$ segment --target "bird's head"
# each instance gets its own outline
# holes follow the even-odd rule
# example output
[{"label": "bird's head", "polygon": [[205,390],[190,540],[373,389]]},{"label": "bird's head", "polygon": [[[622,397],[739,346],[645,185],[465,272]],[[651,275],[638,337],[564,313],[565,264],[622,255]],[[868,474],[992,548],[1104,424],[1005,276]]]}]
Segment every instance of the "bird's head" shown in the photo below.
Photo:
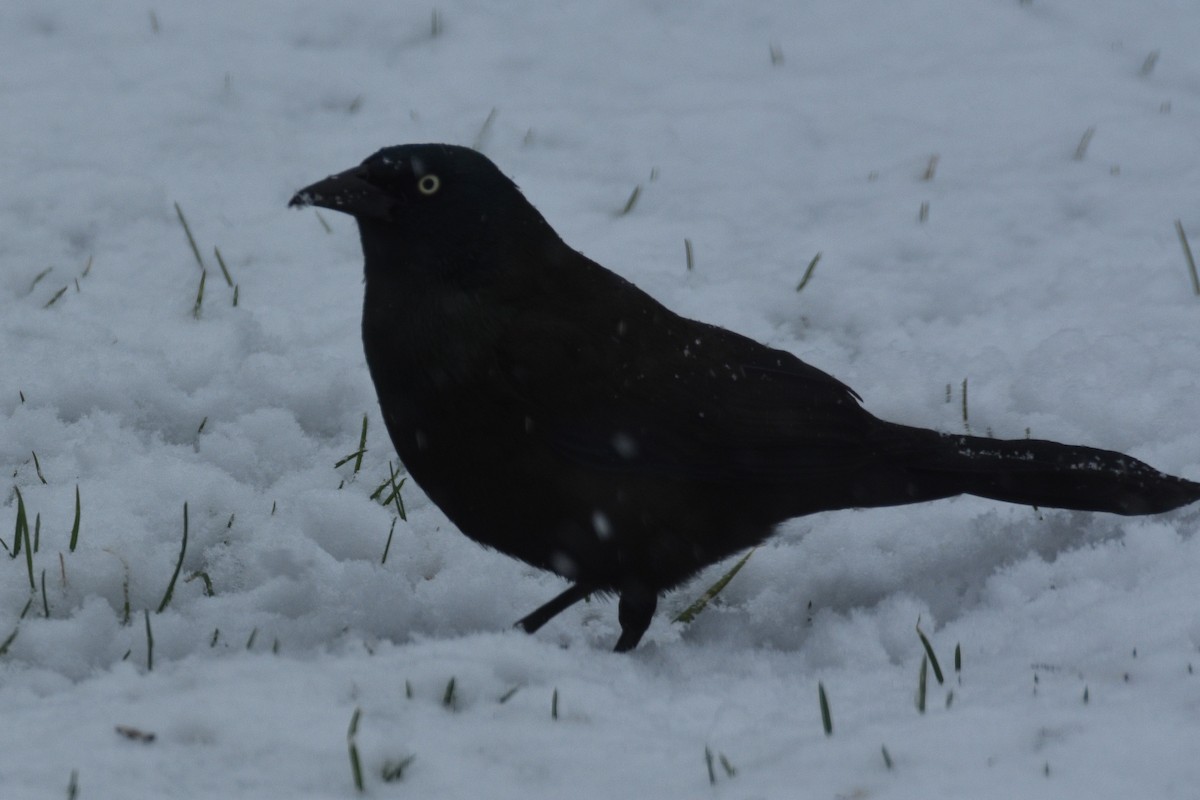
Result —
[{"label": "bird's head", "polygon": [[292,207],[317,206],[349,214],[357,220],[370,273],[374,262],[383,261],[383,254],[390,254],[388,270],[397,259],[463,267],[478,261],[481,254],[502,249],[510,237],[554,235],[550,227],[516,187],[489,159],[471,148],[444,144],[405,144],[381,149],[357,166],[326,178],[298,191],[288,205]]}]

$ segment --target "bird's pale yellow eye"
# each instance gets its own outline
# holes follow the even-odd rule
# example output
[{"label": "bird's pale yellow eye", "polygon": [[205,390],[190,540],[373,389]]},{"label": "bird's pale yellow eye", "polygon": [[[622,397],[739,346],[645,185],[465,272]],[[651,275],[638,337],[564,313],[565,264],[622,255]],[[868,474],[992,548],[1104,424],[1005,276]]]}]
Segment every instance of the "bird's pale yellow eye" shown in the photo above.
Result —
[{"label": "bird's pale yellow eye", "polygon": [[430,174],[426,174],[419,179],[417,183],[417,187],[420,192],[427,196],[435,194],[440,187],[440,180],[436,175]]}]

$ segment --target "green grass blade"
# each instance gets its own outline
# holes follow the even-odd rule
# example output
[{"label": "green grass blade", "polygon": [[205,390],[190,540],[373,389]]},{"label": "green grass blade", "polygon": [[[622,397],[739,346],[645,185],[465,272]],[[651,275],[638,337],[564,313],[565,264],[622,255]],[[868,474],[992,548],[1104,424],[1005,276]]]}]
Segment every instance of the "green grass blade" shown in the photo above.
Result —
[{"label": "green grass blade", "polygon": [[394,518],[391,525],[381,560],[381,565],[386,564],[386,562],[392,541],[395,527],[396,520]]},{"label": "green grass blade", "polygon": [[79,486],[77,484],[75,488],[75,508],[74,519],[69,542],[69,551],[74,552],[77,546],[80,529],[81,517],[81,506]]},{"label": "green grass blade", "polygon": [[472,145],[472,149],[476,151],[481,152],[490,132],[492,126],[498,113],[498,109],[493,106],[483,123]]},{"label": "green grass blade", "polygon": [[354,785],[358,792],[365,792],[361,763],[356,742],[357,729],[362,712],[360,708],[356,708],[352,716],[347,735],[349,755]]},{"label": "green grass blade", "polygon": [[188,538],[188,505],[185,501],[183,508],[183,533],[180,553],[174,571],[164,595],[156,613],[161,614],[169,604],[172,598],[174,589],[181,570],[186,551]]},{"label": "green grass blade", "polygon": [[919,675],[918,688],[916,698],[916,706],[919,713],[924,715],[926,706],[928,663],[929,665],[928,657],[923,654]]},{"label": "green grass blade", "polygon": [[198,289],[192,313],[194,318],[200,319],[205,288],[207,271],[202,271]]},{"label": "green grass blade", "polygon": [[415,759],[415,755],[409,755],[405,757],[397,760],[390,760],[385,761],[381,769],[381,779],[386,783],[392,783],[403,779],[404,773],[407,768]]},{"label": "green grass blade", "polygon": [[632,212],[635,207],[640,196],[641,189],[641,185],[637,184],[634,188],[622,209],[618,212],[618,216],[625,216]]},{"label": "green grass blade", "polygon": [[174,206],[177,216],[186,236],[188,242],[197,263],[202,271],[206,271],[206,267],[189,225],[179,204],[175,201]]},{"label": "green grass blade", "polygon": [[32,557],[33,557],[33,550],[27,516],[20,490],[14,486],[18,500],[17,534],[21,543],[18,547],[23,546],[25,553],[28,576],[31,592],[36,590]]},{"label": "green grass blade", "polygon": [[1175,224],[1176,230],[1183,250],[1189,271],[1193,286],[1194,293],[1200,297],[1200,275],[1197,270],[1196,264],[1184,229],[1181,220],[1176,219]]},{"label": "green grass blade", "polygon": [[19,632],[19,621],[12,631],[0,644],[0,657],[6,655],[11,645],[16,639]]},{"label": "green grass blade", "polygon": [[366,451],[366,444],[368,428],[368,415],[364,414],[363,419],[359,447],[356,456],[353,473],[357,475],[361,468],[363,457]]},{"label": "green grass blade", "polygon": [[17,513],[14,534],[14,543],[9,557],[15,558],[20,554],[25,539],[24,532],[27,527],[27,518],[22,496],[18,487],[13,487],[17,497]]},{"label": "green grass blade", "polygon": [[755,549],[751,549],[726,573],[717,581],[699,598],[681,613],[675,617],[673,621],[686,624],[692,622],[704,609],[728,584],[732,579],[742,568],[755,551]]},{"label": "green grass blade", "polygon": [[808,265],[805,272],[802,277],[795,290],[798,293],[802,291],[811,279],[822,255],[822,252],[817,252]]},{"label": "green grass blade", "polygon": [[43,485],[48,483],[41,470],[40,463],[35,451],[31,451],[32,456],[34,463],[37,476]]},{"label": "green grass blade", "polygon": [[833,731],[831,712],[826,692],[824,688],[823,683],[819,682],[818,687],[819,702],[821,714],[823,729],[826,736],[831,736]]},{"label": "green grass blade", "polygon": [[234,284],[225,262],[218,247],[214,247],[214,254],[223,275],[229,287],[233,288]]},{"label": "green grass blade", "polygon": [[920,624],[918,619],[916,631],[920,639],[930,663],[933,669],[935,677],[939,685],[944,684],[944,677],[938,661],[931,644],[929,640],[921,629]]},{"label": "green grass blade", "polygon": [[56,303],[63,295],[67,290],[68,286],[64,286],[56,292],[47,302],[43,307],[47,309]]},{"label": "green grass blade", "polygon": [[153,667],[153,648],[154,644],[150,619],[149,611],[147,608],[144,612],[145,627],[147,642],[147,672],[152,671]]}]

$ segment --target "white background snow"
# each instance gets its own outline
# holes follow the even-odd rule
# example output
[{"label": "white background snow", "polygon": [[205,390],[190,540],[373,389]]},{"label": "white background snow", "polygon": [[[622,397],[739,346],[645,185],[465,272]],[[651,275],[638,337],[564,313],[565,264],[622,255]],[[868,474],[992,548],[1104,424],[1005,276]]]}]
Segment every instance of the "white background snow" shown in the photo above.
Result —
[{"label": "white background snow", "polygon": [[[32,607],[26,559],[0,557],[0,641],[17,631],[0,661],[0,797],[66,797],[73,770],[79,797],[354,797],[346,727],[361,708],[357,744],[370,797],[1097,798],[1200,797],[1200,507],[1146,519],[1031,509],[966,498],[905,508],[821,514],[787,523],[692,626],[669,621],[731,565],[719,564],[667,598],[640,649],[614,656],[615,604],[580,604],[530,638],[509,625],[564,584],[469,542],[409,483],[386,564],[379,563],[396,512],[368,498],[395,465],[357,339],[362,265],[351,219],[286,209],[291,192],[391,144],[425,140],[481,145],[569,242],[678,310],[787,349],[854,386],[874,413],[899,421],[961,432],[964,378],[972,432],[1051,438],[1122,450],[1169,472],[1200,480],[1200,311],[1173,222],[1179,218],[1200,251],[1200,7],[1192,0],[962,0],[767,2],[439,3],[434,37],[431,6],[390,1],[148,3],[6,0],[0,18],[0,467],[40,526]],[[919,618],[948,675],[918,714]],[[192,314],[201,275],[172,205],[184,210],[209,270],[199,320]],[[191,517],[186,557],[169,607],[156,614],[179,554],[185,501]],[[10,486],[0,499],[0,536],[11,549],[18,499]],[[361,471],[333,465],[357,447],[364,412],[370,424]],[[817,682],[830,697],[834,735],[823,734]],[[382,781],[384,764],[415,755],[399,782]],[[78,549],[67,550],[78,485],[82,512]],[[212,254],[217,246],[237,286],[237,307]],[[816,252],[823,256],[803,293],[794,288]],[[155,734],[153,743],[126,739],[116,725]],[[685,269],[684,238],[694,243],[695,269]],[[148,670],[146,610],[155,642]],[[617,215],[637,185],[636,208]]]}]

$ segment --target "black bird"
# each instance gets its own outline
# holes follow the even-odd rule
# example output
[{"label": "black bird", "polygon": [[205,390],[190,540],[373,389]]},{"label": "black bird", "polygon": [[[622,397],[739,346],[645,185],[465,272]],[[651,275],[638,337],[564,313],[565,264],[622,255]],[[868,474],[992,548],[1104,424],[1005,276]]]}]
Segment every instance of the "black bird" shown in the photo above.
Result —
[{"label": "black bird", "polygon": [[651,621],[659,596],[720,559],[761,542],[785,519],[826,510],[898,505],[968,494],[1015,503],[1133,515],[1164,512],[1200,499],[1200,483],[1169,476],[1121,453],[1040,440],[999,440],[941,433],[882,421],[864,410],[853,390],[793,355],[712,325],[679,317],[635,286],[569,247],[494,163],[472,149],[442,144],[414,144],[384,148],[357,166],[298,191],[290,206],[318,206],[351,214],[357,221],[365,260],[364,348],[386,426],[406,470],[457,527],[472,539],[572,581],[568,589],[518,622],[529,633],[592,592],[619,594],[620,652],[635,648]]}]

